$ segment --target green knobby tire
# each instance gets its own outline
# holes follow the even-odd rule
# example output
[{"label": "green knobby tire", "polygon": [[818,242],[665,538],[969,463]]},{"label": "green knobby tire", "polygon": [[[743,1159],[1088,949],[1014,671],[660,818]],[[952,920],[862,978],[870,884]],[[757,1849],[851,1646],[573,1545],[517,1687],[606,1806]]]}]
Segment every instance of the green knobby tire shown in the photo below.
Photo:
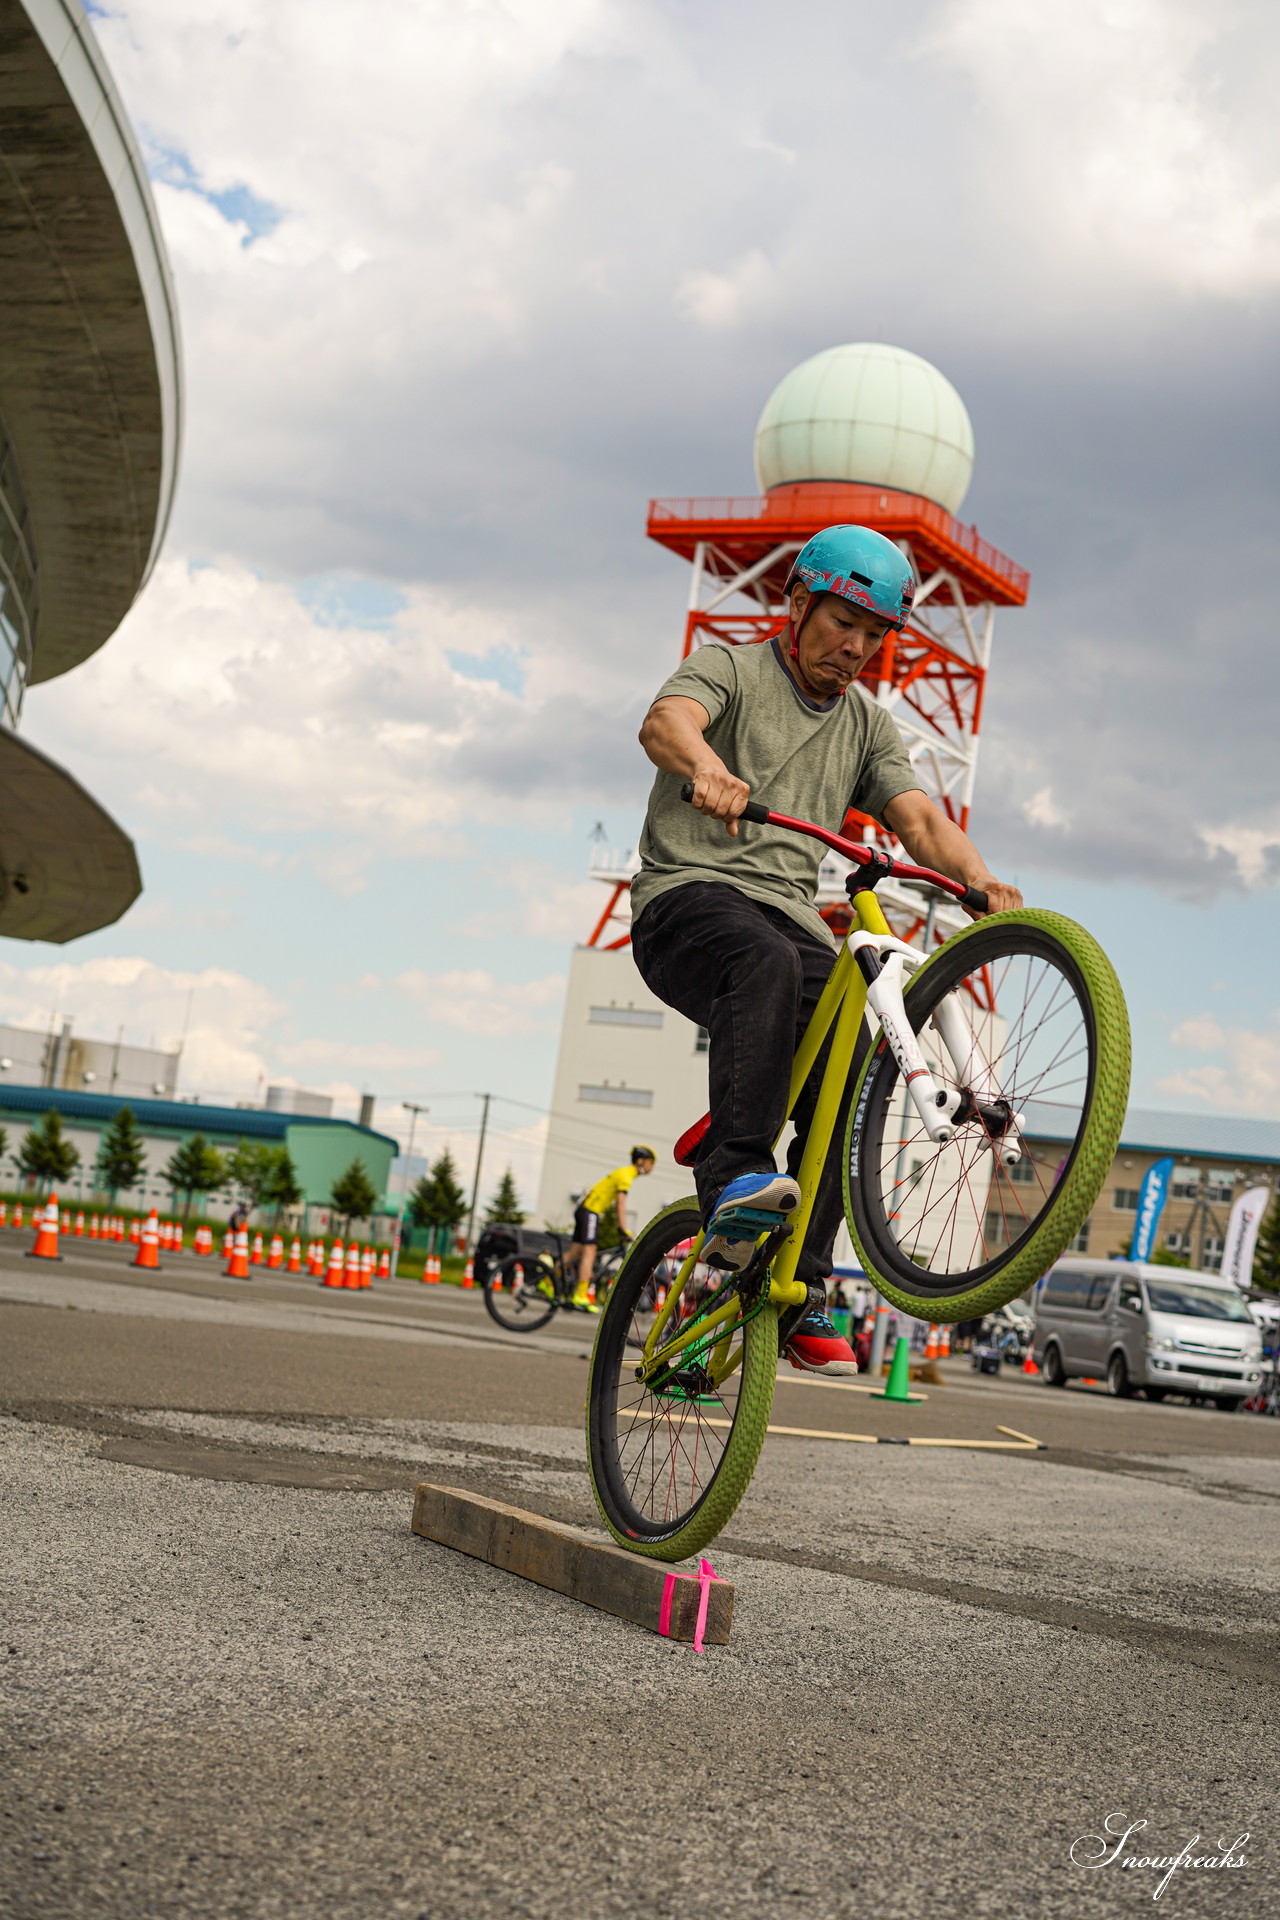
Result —
[{"label": "green knobby tire", "polygon": [[[916,973],[903,998],[912,1029],[919,1034],[939,1001],[968,977],[994,979],[992,969],[1040,966],[1060,985],[1065,1018],[1075,1006],[1085,1063],[1079,1070],[1078,1115],[1070,1121],[1074,1136],[1063,1142],[1065,1163],[1049,1185],[1043,1166],[1036,1171],[1035,1213],[1017,1215],[1019,1230],[1004,1247],[988,1250],[982,1229],[981,1259],[954,1260],[954,1234],[948,1255],[903,1252],[911,1244],[906,1227],[897,1242],[884,1192],[887,1184],[896,1215],[906,1212],[902,1169],[907,1132],[915,1117],[889,1122],[889,1106],[901,1082],[884,1038],[867,1052],[851,1104],[843,1154],[845,1210],[851,1234],[868,1275],[887,1301],[908,1314],[936,1323],[975,1319],[998,1308],[1034,1284],[1060,1258],[1089,1215],[1114,1161],[1127,1103],[1130,1073],[1130,1032],[1123,991],[1106,955],[1088,932],[1061,914],[1024,908],[985,918],[953,937]],[[886,1179],[893,1126],[901,1131],[893,1177]],[[920,1129],[922,1168],[933,1151]],[[1006,1195],[993,1171],[991,1191]],[[1021,1055],[1015,1047],[1012,1081]]]},{"label": "green knobby tire", "polygon": [[587,1452],[593,1491],[602,1519],[615,1540],[630,1551],[664,1561],[680,1561],[704,1549],[733,1515],[749,1484],[766,1434],[776,1380],[778,1329],[777,1308],[767,1301],[741,1328],[742,1363],[714,1395],[679,1398],[656,1394],[633,1377],[645,1333],[652,1322],[652,1294],[657,1280],[670,1281],[681,1263],[670,1251],[696,1234],[701,1226],[697,1200],[690,1197],[664,1209],[637,1235],[615,1280],[598,1323],[589,1376],[586,1415]]}]

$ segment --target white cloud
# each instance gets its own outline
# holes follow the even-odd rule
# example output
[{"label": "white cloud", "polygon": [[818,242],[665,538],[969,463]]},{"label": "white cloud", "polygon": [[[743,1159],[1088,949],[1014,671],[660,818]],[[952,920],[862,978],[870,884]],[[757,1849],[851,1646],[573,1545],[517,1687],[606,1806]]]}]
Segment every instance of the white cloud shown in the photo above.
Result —
[{"label": "white cloud", "polygon": [[[599,791],[597,767],[609,757],[619,723],[576,683],[572,663],[551,648],[530,663],[523,696],[452,668],[447,655],[487,652],[521,637],[493,608],[459,607],[444,593],[411,588],[402,611],[381,625],[332,624],[279,582],[266,581],[235,561],[196,565],[163,560],[148,590],[111,643],[77,672],[32,692],[29,711],[36,733],[130,819],[149,819],[153,831],[178,849],[275,868],[284,856],[225,831],[305,833],[327,827],[347,842],[344,850],[324,849],[322,876],[342,891],[356,888],[368,860],[398,850],[458,851],[469,825],[502,821],[518,796],[525,827],[558,821],[581,788]],[[633,745],[630,775],[641,786],[643,759]],[[218,822],[218,830],[191,831],[196,815]],[[595,697],[614,696],[606,683]]]},{"label": "white cloud", "polygon": [[1210,851],[1226,853],[1234,862],[1240,882],[1250,888],[1274,882],[1280,865],[1280,828],[1259,828],[1242,825],[1228,825],[1223,827],[1200,829],[1200,838]]},{"label": "white cloud", "polygon": [[1030,825],[1048,828],[1060,828],[1069,824],[1069,817],[1054,800],[1052,787],[1047,785],[1036,792],[1022,807],[1023,814]]},{"label": "white cloud", "polygon": [[1156,1082],[1157,1091],[1164,1097],[1194,1100],[1216,1110],[1280,1118],[1280,1020],[1267,1030],[1225,1026],[1206,1013],[1181,1022],[1170,1035],[1175,1045],[1192,1052],[1222,1056],[1218,1062],[1174,1072]]},{"label": "white cloud", "polygon": [[682,276],[675,293],[676,308],[710,331],[730,329],[760,315],[778,295],[777,279],[770,261],[761,249],[752,247],[723,272],[701,269],[691,270]]},{"label": "white cloud", "polygon": [[976,89],[983,166],[999,198],[1019,205],[1032,244],[1057,251],[1066,270],[1105,254],[1121,273],[1148,274],[1171,286],[1240,296],[1280,283],[1280,189],[1274,133],[1259,140],[1259,116],[1249,98],[1250,86],[1275,77],[1275,52],[1267,37],[1249,34],[1249,74],[1234,76],[1220,43],[1248,16],[1215,0],[1009,0],[950,0],[928,33],[922,49],[964,70]]},{"label": "white cloud", "polygon": [[218,968],[188,971],[165,968],[137,955],[30,966],[0,965],[0,1017],[12,1024],[38,1028],[70,1017],[79,1035],[95,1038],[113,1037],[123,1027],[126,1044],[173,1050],[186,1030],[179,1081],[183,1088],[218,1089],[231,1098],[257,1097],[266,1070],[263,1038],[287,1009],[266,987],[234,971]]},{"label": "white cloud", "polygon": [[558,1010],[565,986],[565,976],[558,974],[527,983],[498,983],[483,969],[459,969],[432,975],[416,968],[397,975],[393,984],[419,1004],[433,1021],[478,1037],[499,1038],[521,1033],[554,1031],[558,1025]]}]

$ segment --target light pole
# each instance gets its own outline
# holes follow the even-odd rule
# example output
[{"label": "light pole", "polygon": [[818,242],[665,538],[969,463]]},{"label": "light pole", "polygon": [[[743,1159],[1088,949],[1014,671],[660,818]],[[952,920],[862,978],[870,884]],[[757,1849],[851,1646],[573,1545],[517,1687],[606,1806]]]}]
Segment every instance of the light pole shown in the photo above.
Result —
[{"label": "light pole", "polygon": [[482,1099],[483,1106],[467,1231],[467,1250],[472,1250],[474,1225],[481,1174],[482,1161],[490,1102],[493,1096],[489,1092],[475,1096]]},{"label": "light pole", "polygon": [[405,1159],[405,1170],[402,1184],[401,1209],[392,1262],[392,1277],[398,1277],[398,1262],[402,1239],[414,1138],[418,1116],[431,1111],[427,1106],[402,1100],[402,1108],[411,1112],[412,1117],[408,1144]]}]

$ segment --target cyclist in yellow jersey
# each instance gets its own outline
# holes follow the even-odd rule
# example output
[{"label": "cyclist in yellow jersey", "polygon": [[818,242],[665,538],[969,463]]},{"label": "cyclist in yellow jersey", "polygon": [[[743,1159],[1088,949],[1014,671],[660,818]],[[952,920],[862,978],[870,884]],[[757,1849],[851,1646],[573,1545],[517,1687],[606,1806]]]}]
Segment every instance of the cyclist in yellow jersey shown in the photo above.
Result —
[{"label": "cyclist in yellow jersey", "polygon": [[651,1173],[656,1162],[652,1147],[637,1145],[632,1149],[629,1163],[619,1166],[600,1178],[585,1194],[575,1212],[573,1241],[565,1256],[565,1269],[577,1266],[576,1297],[584,1302],[594,1267],[600,1215],[616,1204],[617,1227],[625,1243],[631,1237],[627,1228],[625,1197],[637,1177]]}]

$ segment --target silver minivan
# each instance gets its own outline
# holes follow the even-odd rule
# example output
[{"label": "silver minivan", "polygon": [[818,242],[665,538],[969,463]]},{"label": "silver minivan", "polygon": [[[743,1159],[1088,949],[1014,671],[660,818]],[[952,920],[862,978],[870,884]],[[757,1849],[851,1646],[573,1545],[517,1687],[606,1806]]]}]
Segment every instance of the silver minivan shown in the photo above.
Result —
[{"label": "silver minivan", "polygon": [[1151,1401],[1171,1394],[1210,1398],[1223,1410],[1233,1411],[1261,1384],[1262,1346],[1260,1331],[1240,1290],[1219,1275],[1161,1265],[1081,1258],[1065,1258],[1039,1283],[1035,1295],[1034,1357],[1048,1386],[1063,1386],[1069,1377],[1104,1379],[1111,1394],[1122,1398],[1140,1387]]}]

